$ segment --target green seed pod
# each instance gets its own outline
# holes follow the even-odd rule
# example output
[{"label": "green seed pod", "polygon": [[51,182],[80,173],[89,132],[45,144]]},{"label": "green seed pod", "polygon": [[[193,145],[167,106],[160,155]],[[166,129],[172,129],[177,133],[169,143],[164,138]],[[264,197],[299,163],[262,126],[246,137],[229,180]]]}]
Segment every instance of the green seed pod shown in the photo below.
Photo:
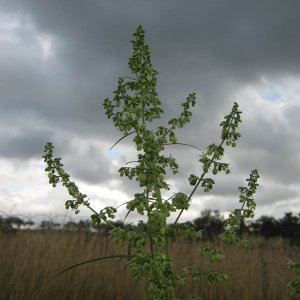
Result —
[{"label": "green seed pod", "polygon": [[145,173],[141,173],[139,176],[139,180],[141,184],[142,183],[145,184],[147,179],[147,175]]},{"label": "green seed pod", "polygon": [[170,137],[169,136],[170,142],[175,143],[177,142],[177,140],[175,136],[171,136]]}]

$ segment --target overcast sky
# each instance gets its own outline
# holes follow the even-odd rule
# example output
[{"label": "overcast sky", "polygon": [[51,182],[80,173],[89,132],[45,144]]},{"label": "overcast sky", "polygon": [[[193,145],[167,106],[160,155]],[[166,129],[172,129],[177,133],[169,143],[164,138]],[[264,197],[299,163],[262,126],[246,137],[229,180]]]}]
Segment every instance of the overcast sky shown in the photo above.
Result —
[{"label": "overcast sky", "polygon": [[[264,214],[282,218],[285,212],[300,213],[300,91],[300,1],[256,0],[249,1],[231,0],[224,1],[140,0],[50,0],[0,0],[0,179],[0,214],[21,214],[32,217],[44,215],[53,217],[66,214],[64,203],[70,198],[63,187],[53,188],[49,185],[42,156],[45,142],[53,142],[56,156],[61,157],[67,171],[83,192],[89,196],[93,207],[98,210],[108,205],[117,206],[130,199],[139,189],[137,183],[118,176],[118,169],[128,161],[134,160],[136,154],[129,138],[118,144],[112,152],[108,150],[121,135],[104,113],[102,102],[107,97],[112,98],[119,76],[131,76],[127,61],[132,52],[130,41],[137,26],[142,25],[146,33],[146,40],[152,51],[152,63],[158,74],[157,90],[165,112],[162,122],[165,126],[170,118],[178,116],[181,111],[180,105],[191,91],[197,93],[197,105],[193,110],[192,123],[177,132],[179,142],[192,144],[201,148],[220,141],[220,123],[236,100],[242,111],[241,137],[236,148],[226,148],[224,162],[230,163],[232,174],[215,176],[216,188],[207,194],[200,189],[193,199],[190,211],[183,214],[182,221],[196,219],[204,209],[217,209],[225,213],[238,206],[239,186],[243,185],[251,170],[257,168],[261,176],[260,185],[255,198],[257,202],[256,218]],[[170,177],[171,193],[180,191],[188,193],[192,190],[186,177],[202,172],[197,150],[180,146],[169,146],[167,151],[177,157],[181,173]],[[89,217],[89,212],[84,209],[79,217]],[[125,216],[125,211],[121,208],[118,220]],[[74,217],[70,211],[66,217]]]}]

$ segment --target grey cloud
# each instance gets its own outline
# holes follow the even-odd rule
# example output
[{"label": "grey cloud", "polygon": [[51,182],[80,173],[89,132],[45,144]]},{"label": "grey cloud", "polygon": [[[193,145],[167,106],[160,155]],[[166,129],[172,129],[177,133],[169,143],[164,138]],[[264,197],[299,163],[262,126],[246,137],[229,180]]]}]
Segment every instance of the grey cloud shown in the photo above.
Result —
[{"label": "grey cloud", "polygon": [[[261,75],[271,79],[299,75],[300,47],[298,32],[300,25],[300,3],[291,1],[260,1],[242,2],[237,0],[221,1],[138,1],[71,1],[37,1],[3,0],[0,5],[2,15],[13,15],[22,25],[13,31],[17,43],[1,42],[0,79],[0,91],[1,129],[2,146],[0,152],[2,159],[39,158],[42,154],[39,149],[48,141],[52,141],[60,155],[77,178],[92,184],[99,183],[107,184],[111,179],[118,178],[117,169],[97,146],[97,141],[105,141],[109,147],[121,136],[105,116],[101,102],[107,97],[112,97],[117,84],[117,76],[130,75],[127,64],[131,51],[130,41],[137,25],[143,25],[152,54],[154,68],[158,71],[158,91],[166,113],[161,121],[165,126],[168,119],[181,113],[181,104],[190,92],[197,92],[198,102],[194,110],[191,124],[178,132],[179,140],[202,148],[220,140],[220,121],[230,110],[238,91],[248,85],[261,86]],[[265,179],[282,184],[275,201],[288,197],[298,197],[283,184],[296,184],[299,177],[299,123],[297,103],[287,105],[280,113],[286,120],[269,120],[265,117],[269,112],[253,112],[251,100],[244,102],[245,114],[241,126],[242,138],[236,149],[225,149],[227,159],[235,170],[227,183],[227,177],[218,179],[216,188],[212,194],[217,198],[223,194],[228,198],[232,195],[240,178],[246,178],[253,168],[258,168]],[[197,151],[169,147],[168,151],[178,153],[182,173],[173,178],[177,188],[188,191],[186,178],[189,174],[199,172]],[[36,39],[39,35],[53,37],[53,56],[43,59]],[[128,195],[138,188],[137,182],[122,180],[122,188]],[[129,147],[131,139],[121,141],[124,146],[123,156],[129,161],[133,153]],[[87,141],[83,151],[79,150],[73,145],[79,140]],[[268,194],[264,194],[266,201],[272,197]]]},{"label": "grey cloud", "polygon": [[40,158],[42,155],[43,147],[45,143],[49,140],[51,140],[52,136],[51,132],[47,130],[42,130],[30,128],[30,130],[22,130],[13,134],[10,134],[10,128],[7,128],[7,130],[1,134],[1,140],[0,157],[4,158],[15,159],[27,159],[39,156]]},{"label": "grey cloud", "polygon": [[274,203],[282,201],[284,199],[295,199],[299,197],[299,192],[298,192],[294,189],[290,188],[290,187],[283,184],[280,184],[272,182],[268,182],[268,184],[262,185],[260,188],[260,192],[258,196],[257,197],[257,203],[260,205],[271,205]]},{"label": "grey cloud", "polygon": [[85,145],[83,151],[79,151],[76,149],[76,145],[73,144],[71,147],[71,156],[64,157],[64,162],[67,168],[69,173],[76,178],[90,183],[91,184],[100,184],[100,183],[104,185],[108,183],[110,179],[114,179],[116,177],[112,173],[118,170],[112,164],[110,158],[104,155],[102,149],[98,149],[92,144]]}]

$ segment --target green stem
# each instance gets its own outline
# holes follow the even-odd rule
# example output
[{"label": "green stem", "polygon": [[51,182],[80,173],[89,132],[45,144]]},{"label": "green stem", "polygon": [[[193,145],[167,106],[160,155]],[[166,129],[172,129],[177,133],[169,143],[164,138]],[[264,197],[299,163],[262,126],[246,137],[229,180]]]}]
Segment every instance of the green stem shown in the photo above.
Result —
[{"label": "green stem", "polygon": [[[193,195],[206,174],[209,172],[207,171],[208,172],[203,172],[200,177],[198,181],[188,198],[188,201],[190,201]],[[230,130],[232,123],[232,122],[234,119],[235,114],[233,114],[230,121],[228,128],[227,134],[225,136],[222,140],[218,147],[218,148],[222,147],[223,144],[227,138],[227,136]],[[181,209],[181,210],[174,223],[173,224],[174,227],[176,225],[184,210],[185,209]],[[216,156],[216,153],[215,153],[210,161],[211,161],[209,165],[209,166],[208,170],[212,164],[213,163]]]},{"label": "green stem", "polygon": [[154,250],[153,246],[154,244],[153,240],[152,233],[151,225],[149,221],[151,212],[150,213],[149,202],[149,191],[147,187],[146,192],[146,193],[148,201],[146,205],[148,221],[147,227],[148,225],[148,233],[150,245],[151,256],[153,260],[154,257]]},{"label": "green stem", "polygon": [[[83,206],[84,205],[88,208],[93,212],[96,214],[98,214],[98,212],[91,207],[90,204],[86,203],[88,202],[83,202]],[[102,219],[106,224],[112,228],[116,228],[116,226],[109,221]]]},{"label": "green stem", "polygon": [[[172,273],[173,273],[173,270],[171,260],[171,256],[170,241],[168,232],[166,232],[165,235],[165,239],[166,255],[167,261],[170,262],[170,265]],[[172,286],[169,291],[168,295],[168,299],[172,300],[175,299],[174,287]],[[167,228],[165,229],[168,230]],[[166,226],[167,227],[167,223]]]}]

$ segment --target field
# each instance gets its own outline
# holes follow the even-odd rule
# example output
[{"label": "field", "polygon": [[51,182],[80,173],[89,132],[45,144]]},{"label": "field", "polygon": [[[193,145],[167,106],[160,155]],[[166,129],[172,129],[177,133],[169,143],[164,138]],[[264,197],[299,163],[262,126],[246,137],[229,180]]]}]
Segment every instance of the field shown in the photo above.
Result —
[{"label": "field", "polygon": [[[82,232],[44,231],[25,231],[10,235],[0,234],[0,300],[53,299],[69,300],[124,299],[133,300],[147,299],[143,286],[134,282],[125,266],[126,261],[117,260],[101,261],[82,266],[66,273],[57,278],[42,288],[34,298],[30,298],[31,293],[40,285],[53,275],[68,266],[89,259],[114,254],[127,254],[127,244],[116,244],[106,237],[99,234],[90,234]],[[245,249],[228,246],[219,245],[226,257],[223,263],[209,264],[206,258],[196,252],[200,244],[181,240],[172,244],[172,252],[176,260],[175,266],[178,271],[185,265],[202,265],[208,270],[214,270],[225,271],[229,277],[228,283],[209,285],[202,290],[203,283],[188,282],[187,286],[178,290],[176,295],[181,299],[188,299],[203,294],[204,299],[229,299],[258,300],[262,299],[279,300],[291,299],[286,291],[286,284],[291,278],[295,277],[292,271],[287,268],[286,261],[287,257],[300,261],[300,252],[298,247],[288,245],[282,238],[266,241],[260,238],[250,239],[250,245]]]}]

